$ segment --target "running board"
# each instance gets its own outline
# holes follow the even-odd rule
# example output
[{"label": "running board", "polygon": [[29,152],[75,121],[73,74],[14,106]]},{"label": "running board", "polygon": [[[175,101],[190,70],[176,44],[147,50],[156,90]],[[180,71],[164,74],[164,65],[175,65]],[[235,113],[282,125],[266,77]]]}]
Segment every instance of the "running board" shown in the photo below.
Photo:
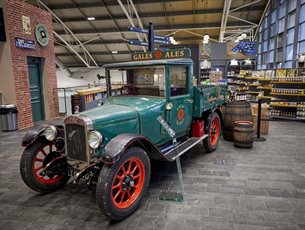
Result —
[{"label": "running board", "polygon": [[182,143],[164,154],[164,155],[168,160],[173,161],[178,157],[179,157],[183,154],[189,150],[197,144],[204,139],[208,137],[208,135],[206,134],[200,137],[193,137]]}]

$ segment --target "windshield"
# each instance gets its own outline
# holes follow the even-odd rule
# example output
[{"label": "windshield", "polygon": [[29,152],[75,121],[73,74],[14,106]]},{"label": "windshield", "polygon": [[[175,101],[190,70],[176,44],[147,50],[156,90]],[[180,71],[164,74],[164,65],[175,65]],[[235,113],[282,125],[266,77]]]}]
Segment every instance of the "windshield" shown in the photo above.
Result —
[{"label": "windshield", "polygon": [[165,97],[165,70],[164,66],[154,66],[144,67],[130,67],[114,69],[110,69],[109,73],[111,81],[111,85],[112,93],[111,91],[112,96],[124,96],[128,95],[137,96],[150,96]]}]

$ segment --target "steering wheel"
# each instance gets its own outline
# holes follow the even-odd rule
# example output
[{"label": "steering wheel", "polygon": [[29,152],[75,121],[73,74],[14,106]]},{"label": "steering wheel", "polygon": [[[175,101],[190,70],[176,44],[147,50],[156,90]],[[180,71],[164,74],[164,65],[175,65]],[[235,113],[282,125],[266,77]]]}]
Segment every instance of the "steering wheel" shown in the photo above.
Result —
[{"label": "steering wheel", "polygon": [[137,94],[137,90],[135,86],[129,85],[124,85],[126,86],[122,86],[120,92],[121,90],[121,95],[135,95]]}]

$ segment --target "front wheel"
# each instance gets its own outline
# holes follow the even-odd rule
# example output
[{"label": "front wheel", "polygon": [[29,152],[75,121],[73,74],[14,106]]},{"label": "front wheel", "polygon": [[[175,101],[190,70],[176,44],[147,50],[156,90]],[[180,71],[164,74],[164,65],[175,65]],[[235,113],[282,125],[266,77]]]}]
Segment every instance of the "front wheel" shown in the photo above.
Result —
[{"label": "front wheel", "polygon": [[217,147],[219,141],[221,130],[221,124],[219,116],[216,112],[211,113],[208,120],[207,133],[209,136],[203,140],[203,146],[206,151],[207,152],[209,153],[214,151],[218,148]]},{"label": "front wheel", "polygon": [[69,180],[69,176],[65,175],[55,175],[51,178],[45,175],[44,177],[41,173],[46,164],[50,162],[53,158],[58,156],[56,150],[54,143],[48,141],[41,138],[25,149],[22,155],[20,163],[20,170],[21,176],[25,184],[29,187],[35,191],[43,193],[51,192],[60,188]]},{"label": "front wheel", "polygon": [[104,165],[99,176],[96,191],[96,200],[99,207],[104,214],[110,218],[117,221],[125,219],[137,210],[147,191],[149,185],[151,169],[150,161],[145,151],[140,148],[137,147],[128,149],[120,159],[120,160],[113,165]]}]

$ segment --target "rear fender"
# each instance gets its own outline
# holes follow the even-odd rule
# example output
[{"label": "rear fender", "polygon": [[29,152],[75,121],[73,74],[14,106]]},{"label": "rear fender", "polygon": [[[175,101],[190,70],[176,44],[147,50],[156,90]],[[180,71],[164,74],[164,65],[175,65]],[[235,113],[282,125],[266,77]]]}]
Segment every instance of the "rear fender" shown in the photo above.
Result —
[{"label": "rear fender", "polygon": [[[32,129],[25,134],[22,140],[22,146],[27,147],[31,145],[39,138],[45,138],[43,134],[43,133],[45,129],[48,125],[41,125],[37,127]],[[63,137],[64,137],[64,130],[63,126],[58,125],[56,126],[55,126],[58,132],[58,136]]]},{"label": "rear fender", "polygon": [[125,150],[126,150],[131,147],[135,147],[136,146],[141,148],[146,152],[149,157],[153,159],[157,159],[164,158],[164,157],[160,152],[158,148],[147,138],[143,136],[135,134],[120,134],[112,139],[105,147],[104,152],[101,158],[102,161],[106,164],[113,164],[119,160],[124,154]]}]

